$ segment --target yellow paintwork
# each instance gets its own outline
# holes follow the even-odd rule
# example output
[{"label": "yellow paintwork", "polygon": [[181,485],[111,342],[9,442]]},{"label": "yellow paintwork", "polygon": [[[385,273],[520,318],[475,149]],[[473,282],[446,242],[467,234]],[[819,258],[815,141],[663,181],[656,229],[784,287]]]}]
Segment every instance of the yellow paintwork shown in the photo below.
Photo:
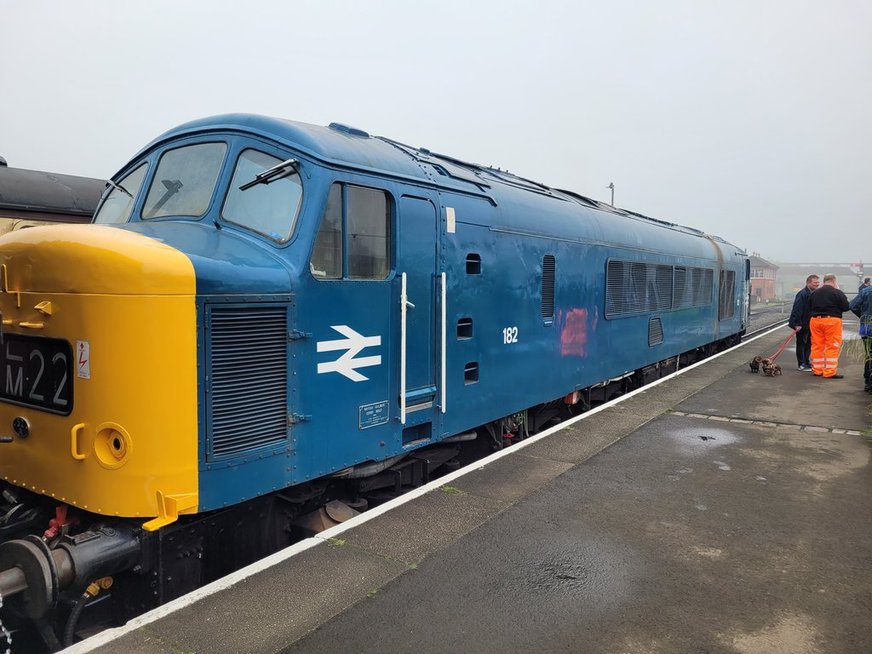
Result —
[{"label": "yellow paintwork", "polygon": [[[16,231],[0,238],[0,263],[5,270],[0,298],[4,332],[67,339],[75,355],[77,340],[90,344],[90,379],[81,378],[73,365],[73,411],[68,417],[0,401],[0,435],[12,434],[12,419],[23,415],[32,427],[26,440],[14,435],[12,443],[0,444],[0,479],[99,514],[132,517],[168,516],[165,498],[184,497],[177,510],[182,513],[196,513],[198,484],[195,273],[191,262],[184,254],[153,239],[112,227],[92,225],[65,225]],[[0,370],[0,384],[6,384],[6,370]]]},{"label": "yellow paintwork", "polygon": [[177,520],[180,514],[190,512],[189,509],[196,509],[198,499],[196,494],[186,495],[164,495],[161,491],[157,491],[157,501],[159,512],[159,516],[145,523],[142,527],[147,531],[155,531]]}]

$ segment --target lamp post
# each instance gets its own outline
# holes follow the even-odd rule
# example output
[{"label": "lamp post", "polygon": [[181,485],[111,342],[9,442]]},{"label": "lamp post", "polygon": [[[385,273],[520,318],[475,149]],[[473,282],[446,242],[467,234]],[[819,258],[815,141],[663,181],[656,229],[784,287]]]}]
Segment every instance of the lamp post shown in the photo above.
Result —
[{"label": "lamp post", "polygon": [[610,182],[610,183],[606,188],[610,189],[611,193],[611,200],[610,204],[614,207],[614,192],[615,186],[613,182]]}]

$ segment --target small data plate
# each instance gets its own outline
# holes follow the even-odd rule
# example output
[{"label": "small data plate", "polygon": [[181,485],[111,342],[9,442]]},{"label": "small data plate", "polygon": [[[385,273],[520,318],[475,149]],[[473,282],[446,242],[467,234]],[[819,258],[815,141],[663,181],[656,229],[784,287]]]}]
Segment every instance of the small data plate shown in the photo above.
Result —
[{"label": "small data plate", "polygon": [[359,429],[365,429],[385,424],[389,421],[389,404],[388,399],[380,402],[359,406]]}]

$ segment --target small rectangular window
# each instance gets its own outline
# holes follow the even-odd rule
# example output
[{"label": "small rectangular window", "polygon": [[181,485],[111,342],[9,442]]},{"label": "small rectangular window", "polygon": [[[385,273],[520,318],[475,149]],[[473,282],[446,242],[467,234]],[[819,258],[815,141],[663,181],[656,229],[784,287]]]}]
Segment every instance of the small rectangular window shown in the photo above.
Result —
[{"label": "small rectangular window", "polygon": [[542,271],[541,300],[541,314],[544,319],[552,319],[554,315],[555,291],[555,258],[552,254],[543,256]]},{"label": "small rectangular window", "polygon": [[477,362],[470,362],[465,365],[464,370],[464,383],[468,385],[476,383],[479,381],[479,366]]},{"label": "small rectangular window", "polygon": [[481,258],[479,254],[473,253],[469,253],[466,258],[466,274],[481,274]]},{"label": "small rectangular window", "polygon": [[467,317],[466,318],[462,318],[457,321],[457,336],[458,340],[462,340],[471,339],[473,336],[473,320]]},{"label": "small rectangular window", "polygon": [[326,206],[310,262],[310,271],[315,278],[332,279],[342,278],[342,244],[343,243],[341,185],[333,184],[330,190]]},{"label": "small rectangular window", "polygon": [[389,220],[387,196],[383,191],[349,185],[346,190],[348,277],[354,279],[386,279],[389,270],[388,259]]}]

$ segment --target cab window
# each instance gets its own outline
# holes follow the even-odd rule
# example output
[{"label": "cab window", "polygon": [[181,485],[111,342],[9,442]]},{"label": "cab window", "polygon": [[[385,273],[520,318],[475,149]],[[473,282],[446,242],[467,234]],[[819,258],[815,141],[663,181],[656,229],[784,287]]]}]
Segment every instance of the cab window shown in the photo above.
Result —
[{"label": "cab window", "polygon": [[[296,163],[289,160],[285,162],[277,158],[252,149],[247,149],[240,154],[221,215],[225,220],[266,236],[278,242],[286,242],[293,232],[302,198],[302,186],[300,176],[296,169]],[[273,174],[262,175],[266,171]]]},{"label": "cab window", "polygon": [[327,279],[337,279],[342,277],[342,233],[342,191],[339,184],[332,184],[325,211],[316,240],[310,264],[310,270],[315,277]]},{"label": "cab window", "polygon": [[390,217],[388,196],[384,191],[352,185],[334,184],[331,188],[322,222],[317,236],[310,263],[310,272],[318,279],[386,279],[390,269],[389,255],[390,249]]},{"label": "cab window", "polygon": [[162,155],[152,180],[142,211],[142,219],[149,219],[167,216],[182,216],[201,217],[209,207],[227,147],[225,143],[204,143],[169,150]]},{"label": "cab window", "polygon": [[92,222],[99,224],[118,224],[127,222],[130,217],[135,201],[143,182],[148,165],[144,163],[117,182],[109,182],[112,189],[101,205]]}]

